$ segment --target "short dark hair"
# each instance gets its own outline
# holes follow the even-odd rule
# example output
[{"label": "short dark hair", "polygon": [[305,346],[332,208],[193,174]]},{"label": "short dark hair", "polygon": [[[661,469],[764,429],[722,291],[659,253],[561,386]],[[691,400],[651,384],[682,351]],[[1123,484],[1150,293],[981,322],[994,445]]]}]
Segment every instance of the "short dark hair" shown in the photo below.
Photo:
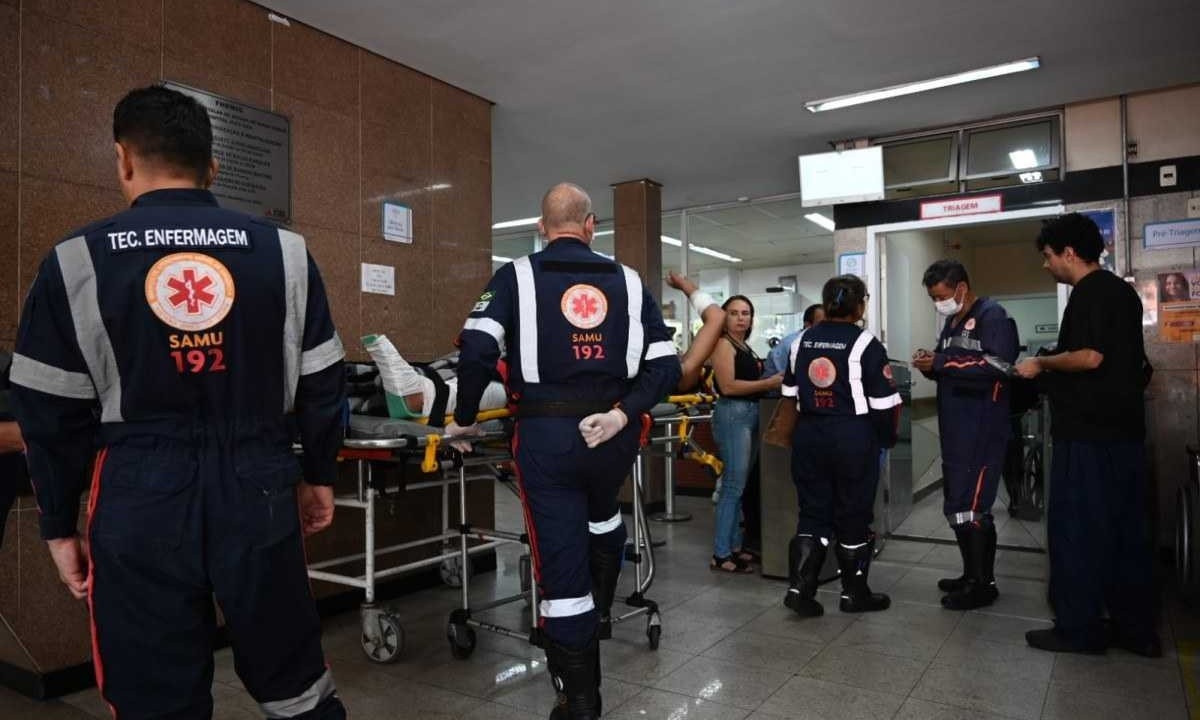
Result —
[{"label": "short dark hair", "polygon": [[[727,310],[729,305],[735,301],[741,301],[745,303],[749,306],[752,321],[755,316],[755,309],[751,300],[747,297],[740,294],[739,294],[728,297],[721,305],[722,310]],[[751,323],[751,327],[747,330],[745,338],[747,340],[749,339],[753,328],[753,321]]]},{"label": "short dark hair", "polygon": [[823,304],[826,315],[831,318],[845,318],[854,315],[865,300],[867,295],[865,283],[858,276],[846,274],[832,278],[825,283],[822,293]]},{"label": "short dark hair", "polygon": [[1104,240],[1098,227],[1094,221],[1087,217],[1078,213],[1070,213],[1044,221],[1036,242],[1039,252],[1049,246],[1056,255],[1061,255],[1067,247],[1073,248],[1076,255],[1086,262],[1098,262],[1104,249]]},{"label": "short dark hair", "polygon": [[926,270],[923,276],[923,285],[928,289],[940,283],[944,283],[952,288],[963,282],[970,286],[969,275],[961,262],[950,259],[941,259],[930,265]]},{"label": "short dark hair", "polygon": [[141,157],[161,161],[179,170],[189,172],[201,183],[207,178],[212,157],[212,129],[207,111],[197,100],[183,93],[157,85],[132,90],[116,105],[113,116],[113,135],[115,141],[126,145]]},{"label": "short dark hair", "polygon": [[802,322],[807,325],[813,323],[816,311],[823,308],[821,304],[813,304],[806,308],[803,314]]}]

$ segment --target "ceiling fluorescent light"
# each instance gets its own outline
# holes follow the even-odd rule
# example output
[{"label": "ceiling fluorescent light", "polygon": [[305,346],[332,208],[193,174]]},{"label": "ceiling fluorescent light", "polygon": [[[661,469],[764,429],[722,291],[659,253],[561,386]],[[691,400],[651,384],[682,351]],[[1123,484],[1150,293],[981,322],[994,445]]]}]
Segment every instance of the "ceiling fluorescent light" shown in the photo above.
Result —
[{"label": "ceiling fluorescent light", "polygon": [[[742,262],[741,258],[735,257],[722,252],[711,249],[701,245],[689,244],[689,250],[712,257],[734,263]],[[663,243],[674,247],[681,247],[683,243],[679,240],[669,236],[662,235],[661,240]]]},{"label": "ceiling fluorescent light", "polygon": [[610,235],[614,234],[615,230],[605,230],[603,231],[598,231],[594,233],[595,237]]},{"label": "ceiling fluorescent light", "polygon": [[1014,168],[1019,170],[1037,167],[1039,164],[1035,152],[1031,149],[1021,149],[1009,153],[1010,160]]},{"label": "ceiling fluorescent light", "polygon": [[875,90],[861,92],[805,103],[805,109],[814,113],[848,107],[946,87],[1035,69],[1040,66],[1040,58],[1035,56],[1017,61],[912,83],[897,85]]},{"label": "ceiling fluorescent light", "polygon": [[806,219],[823,228],[831,232],[835,230],[835,224],[833,220],[819,213],[812,213],[805,215]]},{"label": "ceiling fluorescent light", "polygon": [[528,225],[534,225],[540,220],[540,216],[535,216],[535,217],[513,220],[493,224],[492,229],[502,229],[520,227]]},{"label": "ceiling fluorescent light", "polygon": [[492,255],[491,258],[493,262],[504,263],[508,263],[513,261],[513,258],[501,256]]}]

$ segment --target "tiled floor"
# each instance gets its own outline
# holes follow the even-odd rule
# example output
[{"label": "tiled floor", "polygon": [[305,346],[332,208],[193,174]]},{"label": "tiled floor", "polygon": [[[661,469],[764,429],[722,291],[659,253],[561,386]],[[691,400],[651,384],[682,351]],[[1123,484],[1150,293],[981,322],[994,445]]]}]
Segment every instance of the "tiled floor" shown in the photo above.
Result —
[{"label": "tiled floor", "polygon": [[[644,621],[617,625],[614,639],[603,644],[605,717],[615,720],[775,720],[783,718],[877,718],[957,720],[1095,718],[1168,720],[1187,717],[1188,697],[1196,707],[1198,645],[1182,640],[1175,651],[1175,638],[1200,638],[1200,621],[1170,605],[1162,635],[1170,647],[1167,658],[1152,661],[1116,651],[1102,657],[1054,656],[1026,648],[1022,632],[1047,624],[1043,556],[1002,551],[997,559],[1001,599],[985,612],[956,613],[941,609],[935,582],[958,564],[955,548],[924,543],[890,541],[871,571],[872,586],[893,595],[892,610],[854,617],[838,613],[832,586],[819,595],[828,610],[824,618],[800,619],[781,606],[784,584],[749,576],[718,575],[707,570],[712,509],[707,499],[679,498],[695,520],[674,526],[653,525],[656,536],[668,542],[658,551],[659,571],[650,595],[664,607],[662,643],[657,653],[647,649]],[[522,642],[480,632],[477,651],[466,661],[452,660],[445,639],[445,618],[457,599],[456,591],[444,587],[404,598],[395,604],[406,631],[406,646],[399,663],[374,666],[361,653],[356,613],[327,621],[325,646],[344,700],[355,719],[430,720],[542,720],[553,699],[541,652]],[[86,720],[109,717],[94,690],[57,701],[37,704],[0,689],[0,717],[9,720]],[[239,686],[228,650],[217,656],[216,717],[228,720],[258,717],[254,703]],[[473,595],[481,600],[513,592],[517,585],[517,551],[502,551],[498,573],[477,578]],[[524,610],[515,604],[486,614],[494,620],[519,626]],[[499,516],[511,524],[518,517],[511,497],[501,492]],[[627,589],[633,577],[627,566],[623,583]]]}]

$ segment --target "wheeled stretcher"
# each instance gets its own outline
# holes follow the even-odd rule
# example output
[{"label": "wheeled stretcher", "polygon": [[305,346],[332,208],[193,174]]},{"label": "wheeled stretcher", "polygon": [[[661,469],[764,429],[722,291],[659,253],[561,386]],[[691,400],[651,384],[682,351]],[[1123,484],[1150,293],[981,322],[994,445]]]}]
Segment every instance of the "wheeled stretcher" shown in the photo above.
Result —
[{"label": "wheeled stretcher", "polygon": [[[520,532],[474,527],[467,518],[467,485],[476,481],[499,482],[516,494],[512,476],[503,468],[512,461],[510,442],[513,421],[506,409],[479,413],[485,436],[474,443],[475,451],[465,455],[444,445],[441,430],[418,421],[353,415],[340,458],[357,463],[357,492],[334,498],[336,507],[360,509],[364,514],[365,547],[362,553],[325,560],[309,566],[309,578],[365,590],[360,612],[362,649],[371,661],[386,663],[398,660],[404,648],[404,628],[396,615],[376,602],[376,585],[382,579],[438,565],[444,582],[461,588],[461,603],[448,618],[447,637],[453,656],[468,658],[476,646],[476,628],[541,645],[538,617],[538,588],[531,581],[529,536],[525,528]],[[630,611],[612,616],[614,624],[646,616],[646,634],[650,649],[657,649],[661,635],[661,614],[656,603],[646,597],[655,573],[652,544],[643,504],[644,479],[652,426],[671,424],[667,436],[652,441],[674,443],[680,454],[720,469],[720,462],[692,443],[686,420],[707,420],[695,407],[712,399],[706,396],[674,396],[643,418],[643,447],[632,469],[633,486],[631,559],[635,575],[634,591],[624,600]],[[442,488],[442,533],[379,549],[375,543],[376,506],[384,494],[435,487]],[[491,551],[504,544],[521,544],[524,550],[520,564],[521,592],[473,606],[470,599],[471,556]],[[509,628],[479,620],[475,614],[515,602],[526,602],[531,615],[528,629]],[[418,466],[424,479],[387,488],[376,471],[378,464]],[[380,558],[405,550],[434,545],[442,552],[420,560],[381,568]],[[361,574],[342,574],[330,569],[352,563],[364,570]],[[451,487],[457,487],[458,522],[455,526],[451,516]],[[682,422],[678,434],[672,429]]]}]

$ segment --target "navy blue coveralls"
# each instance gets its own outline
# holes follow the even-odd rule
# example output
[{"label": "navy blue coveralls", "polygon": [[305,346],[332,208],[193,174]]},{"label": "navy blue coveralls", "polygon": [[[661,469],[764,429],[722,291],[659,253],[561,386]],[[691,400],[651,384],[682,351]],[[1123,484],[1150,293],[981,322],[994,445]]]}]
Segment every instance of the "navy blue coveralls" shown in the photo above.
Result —
[{"label": "navy blue coveralls", "polygon": [[985,354],[1009,364],[1015,362],[1020,349],[1016,327],[1002,306],[988,298],[978,298],[959,324],[953,317],[947,318],[936,348],[931,376],[937,383],[938,418],[943,468],[944,513],[951,526],[989,522],[1005,460],[1011,429],[1009,414],[1010,383],[1005,374],[985,359]]},{"label": "navy blue coveralls", "polygon": [[896,411],[902,402],[895,385],[883,345],[869,333],[853,324],[826,321],[804,331],[792,344],[782,386],[783,397],[795,399],[800,414],[792,437],[792,477],[797,489],[799,504],[797,535],[827,540],[835,536],[844,548],[869,542],[874,502],[880,474],[880,449],[896,444]]},{"label": "navy blue coveralls", "polygon": [[[593,572],[600,563],[618,569],[626,535],[617,495],[634,462],[641,432],[641,418],[677,384],[682,369],[658,305],[635,271],[593,252],[580,239],[566,236],[554,239],[546,249],[503,266],[496,272],[471,312],[460,337],[459,391],[454,420],[463,427],[475,422],[479,399],[503,351],[507,353],[509,397],[516,403],[518,420],[512,443],[531,542],[534,578],[541,591],[540,611],[544,636],[566,648],[586,647],[615,591],[615,576],[597,590],[608,597],[593,598]],[[630,421],[615,437],[592,449],[587,448],[578,426],[583,417],[615,407],[621,407]]]},{"label": "navy blue coveralls", "polygon": [[[44,539],[72,537],[95,449],[87,523],[94,660],[98,687],[120,720],[211,718],[215,595],[231,637],[237,673],[267,718],[344,718],[320,645],[320,625],[307,577],[296,495],[297,481],[326,486],[334,481],[344,407],[343,350],[332,323],[323,284],[301,236],[248,215],[219,208],[211,192],[175,188],[142,194],[130,209],[77,232],[47,255],[25,302],[12,372],[14,406],[25,437]],[[305,449],[300,461],[291,449],[296,429]]]}]

